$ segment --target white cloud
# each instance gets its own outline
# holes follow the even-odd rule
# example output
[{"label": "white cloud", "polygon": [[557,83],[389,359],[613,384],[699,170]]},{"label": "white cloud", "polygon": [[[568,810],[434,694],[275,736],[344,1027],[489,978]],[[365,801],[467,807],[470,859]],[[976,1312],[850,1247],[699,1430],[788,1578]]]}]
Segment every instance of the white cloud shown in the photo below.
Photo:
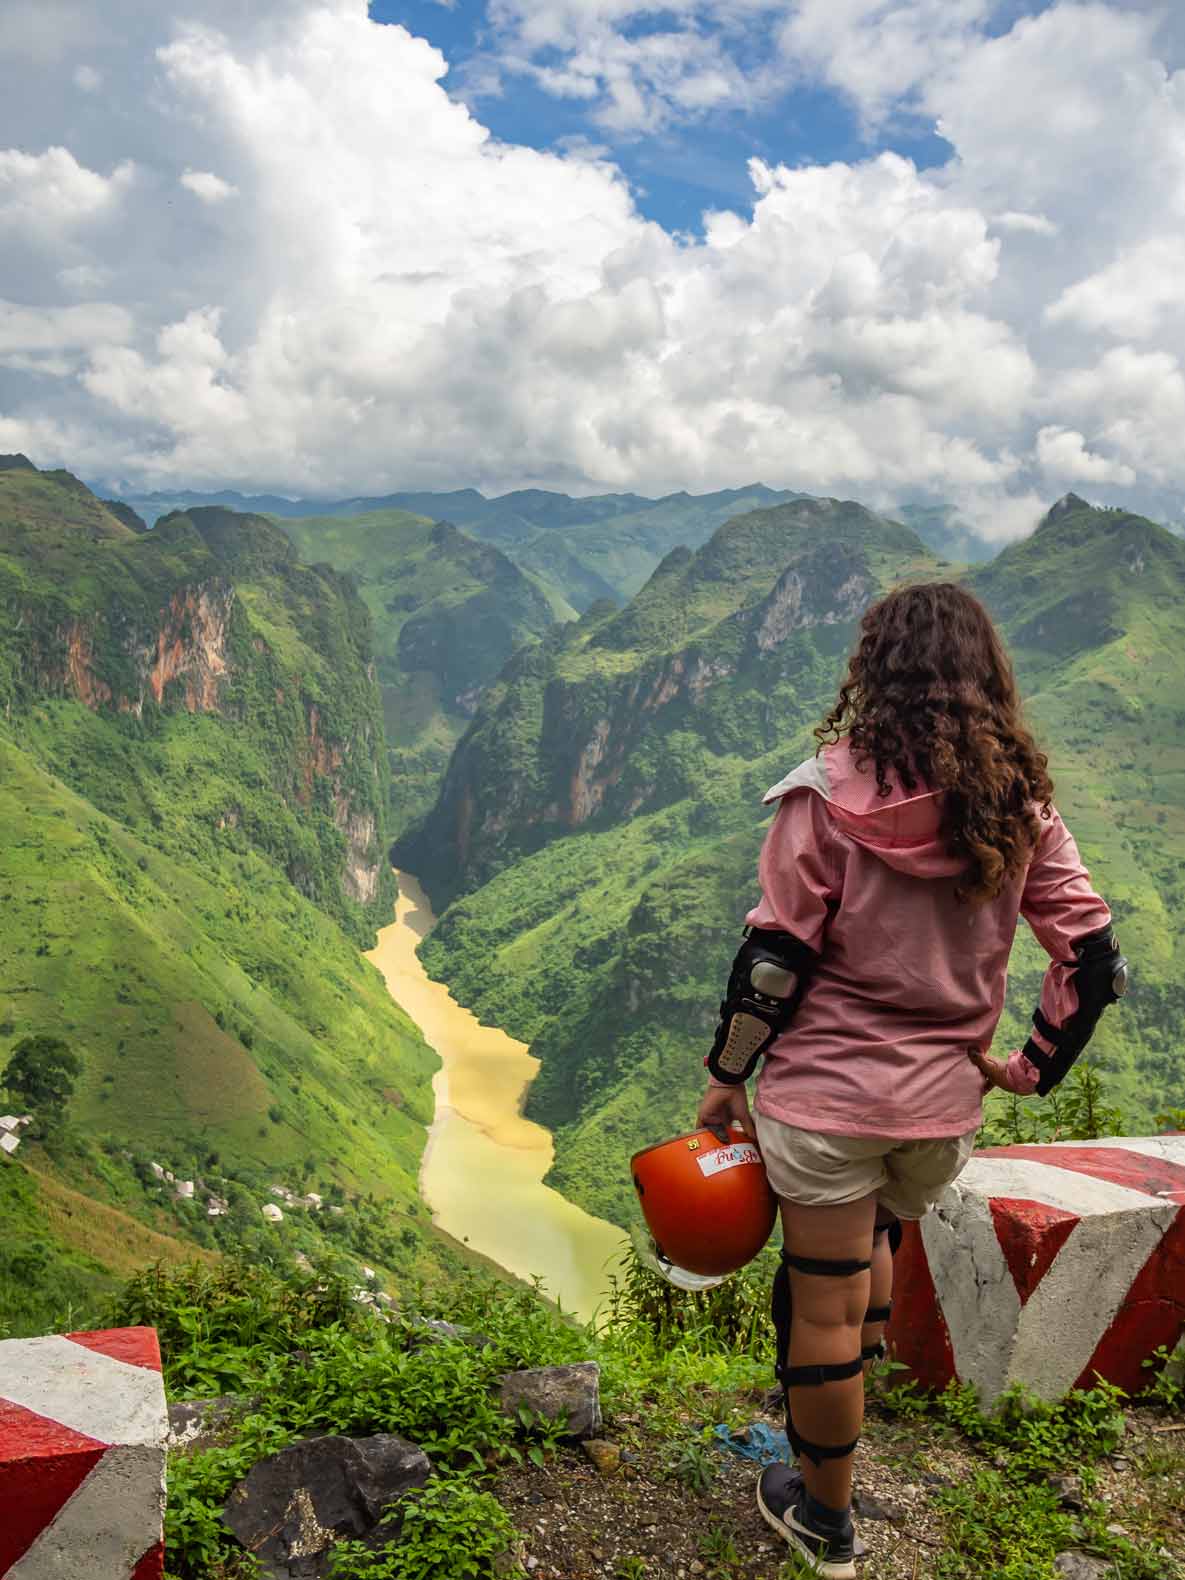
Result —
[{"label": "white cloud", "polygon": [[1185,241],[1176,235],[1156,237],[1123,252],[1102,270],[1068,287],[1046,310],[1046,319],[1053,324],[1071,324],[1126,339],[1146,339],[1158,333],[1167,316],[1185,311]]},{"label": "white cloud", "polygon": [[35,156],[16,149],[0,150],[0,231],[5,227],[38,236],[79,226],[114,207],[131,184],[135,167],[126,160],[108,178],[80,164],[68,148],[52,147]]},{"label": "white cloud", "polygon": [[[103,45],[104,95],[72,95],[88,134],[0,150],[0,230],[6,250],[5,399],[0,444],[97,477],[347,494],[407,486],[711,488],[754,479],[889,504],[908,496],[946,498],[999,539],[1027,530],[1041,513],[1038,492],[1079,481],[1150,508],[1185,488],[1185,323],[1177,283],[1185,274],[1185,81],[1161,56],[1175,37],[1138,9],[1066,0],[991,37],[982,28],[994,9],[975,0],[740,0],[700,7],[683,0],[647,16],[623,0],[508,0],[494,18],[519,53],[512,65],[585,106],[590,128],[656,125],[769,91],[760,69],[738,65],[763,28],[775,64],[777,29],[793,71],[843,87],[871,124],[902,112],[940,120],[955,152],[946,167],[923,173],[897,154],[798,169],[754,159],[752,203],[708,216],[702,241],[676,237],[643,220],[602,146],[578,142],[551,154],[499,142],[441,87],[446,61],[402,28],[373,24],[360,0],[196,1],[177,28],[140,0],[119,0],[127,27]],[[33,103],[48,102],[77,59],[43,42]]]},{"label": "white cloud", "polygon": [[1111,461],[1087,449],[1084,436],[1077,431],[1055,427],[1043,427],[1037,435],[1037,459],[1044,472],[1052,479],[1097,483],[1113,483],[1129,486],[1136,481],[1135,471],[1128,465]]},{"label": "white cloud", "polygon": [[1043,215],[1009,211],[994,216],[992,220],[992,228],[1006,232],[1017,233],[1027,233],[1042,236],[1053,237],[1059,234],[1059,227]]},{"label": "white cloud", "polygon": [[870,124],[881,121],[892,111],[914,100],[938,71],[960,59],[996,6],[996,0],[797,0],[790,7],[778,40],[785,58],[851,95]]},{"label": "white cloud", "polygon": [[206,204],[218,204],[233,196],[237,195],[238,189],[211,171],[201,171],[187,170],[179,177],[181,185],[193,193]]},{"label": "white cloud", "polygon": [[0,355],[15,351],[35,352],[97,346],[124,341],[131,337],[133,325],[131,315],[122,307],[105,303],[91,303],[80,306],[34,309],[0,300]]},{"label": "white cloud", "polygon": [[76,86],[83,91],[89,93],[97,92],[102,86],[103,82],[102,73],[94,67],[86,64],[81,64],[73,71],[73,80]]}]

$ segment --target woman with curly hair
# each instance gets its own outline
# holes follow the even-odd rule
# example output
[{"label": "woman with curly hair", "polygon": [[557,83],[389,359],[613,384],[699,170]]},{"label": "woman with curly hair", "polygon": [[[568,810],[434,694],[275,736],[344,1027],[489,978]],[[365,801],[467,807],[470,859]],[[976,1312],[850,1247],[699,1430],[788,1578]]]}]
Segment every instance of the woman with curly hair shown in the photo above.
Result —
[{"label": "woman with curly hair", "polygon": [[[773,1301],[788,1431],[800,1467],[772,1466],[761,1475],[756,1500],[766,1521],[832,1580],[854,1576],[855,1539],[851,1518],[852,1459],[863,1417],[863,1368],[880,1352],[900,1219],[920,1220],[969,1159],[982,1118],[982,1096],[993,1085],[1016,1093],[1045,1092],[1060,1080],[1127,979],[1106,905],[1093,890],[1073,839],[1055,809],[1047,763],[1025,726],[1011,666],[987,612],[964,588],[941,582],[896,590],[867,611],[837,702],[818,731],[819,750],[765,795],[778,808],[759,857],[760,902],[751,912],[722,1008],[698,1123],[719,1130],[733,1123],[757,1138],[782,1211],[784,1246]],[[1031,1038],[1005,1061],[988,1053],[1005,998],[1007,962],[1019,916],[1023,915],[1051,958]],[[743,1081],[765,1054],[752,1118]]]}]

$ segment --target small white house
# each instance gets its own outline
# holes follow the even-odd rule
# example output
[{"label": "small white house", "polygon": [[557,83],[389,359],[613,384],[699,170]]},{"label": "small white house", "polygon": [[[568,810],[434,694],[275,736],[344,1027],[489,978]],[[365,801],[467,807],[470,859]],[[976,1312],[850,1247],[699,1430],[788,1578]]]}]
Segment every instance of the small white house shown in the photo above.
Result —
[{"label": "small white house", "polygon": [[0,1151],[10,1155],[16,1152],[20,1144],[20,1137],[11,1131],[0,1131]]},{"label": "small white house", "polygon": [[194,1180],[176,1181],[175,1194],[178,1199],[191,1200],[194,1198],[195,1188]]},{"label": "small white house", "polygon": [[273,1203],[265,1203],[261,1209],[263,1217],[270,1223],[279,1223],[283,1221],[283,1213],[281,1209]]}]

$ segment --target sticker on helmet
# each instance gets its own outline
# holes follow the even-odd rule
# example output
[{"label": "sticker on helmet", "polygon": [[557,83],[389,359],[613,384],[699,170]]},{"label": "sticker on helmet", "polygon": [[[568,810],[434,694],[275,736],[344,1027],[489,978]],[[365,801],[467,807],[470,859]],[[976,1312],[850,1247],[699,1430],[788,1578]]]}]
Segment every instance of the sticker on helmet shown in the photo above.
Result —
[{"label": "sticker on helmet", "polygon": [[748,1141],[714,1149],[695,1159],[703,1175],[707,1176],[745,1164],[761,1162],[760,1154],[756,1146]]}]

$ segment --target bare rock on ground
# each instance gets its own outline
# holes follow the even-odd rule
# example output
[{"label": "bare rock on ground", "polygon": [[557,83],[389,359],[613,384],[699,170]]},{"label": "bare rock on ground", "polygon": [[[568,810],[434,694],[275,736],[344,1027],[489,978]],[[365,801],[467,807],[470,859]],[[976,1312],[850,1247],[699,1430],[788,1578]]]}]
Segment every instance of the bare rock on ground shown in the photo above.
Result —
[{"label": "bare rock on ground", "polygon": [[586,1456],[602,1474],[611,1474],[619,1468],[622,1457],[620,1447],[615,1443],[601,1439],[590,1438],[583,1441],[581,1446]]},{"label": "bare rock on ground", "polygon": [[462,1326],[439,1319],[414,1318],[407,1331],[408,1348],[417,1349],[431,1343],[460,1342],[477,1349],[483,1349],[491,1346],[493,1341],[489,1336]]},{"label": "bare rock on ground", "polygon": [[168,1407],[169,1431],[167,1445],[170,1450],[183,1449],[189,1450],[202,1449],[217,1445],[234,1427],[240,1418],[256,1406],[258,1401],[237,1395],[225,1395],[212,1398],[172,1402]]},{"label": "bare rock on ground", "polygon": [[1105,1580],[1114,1573],[1112,1566],[1108,1560],[1077,1550],[1068,1550],[1057,1555],[1054,1561],[1054,1571],[1060,1580]]},{"label": "bare rock on ground", "polygon": [[596,1438],[603,1424],[599,1395],[600,1365],[590,1361],[571,1364],[528,1369],[506,1374],[502,1380],[501,1406],[508,1415],[515,1416],[523,1405],[538,1416],[551,1420],[566,1417],[566,1436],[577,1439]]},{"label": "bare rock on ground", "polygon": [[385,1434],[363,1439],[329,1436],[303,1440],[257,1463],[231,1494],[223,1510],[224,1522],[244,1547],[261,1561],[261,1573],[269,1580],[319,1580],[328,1573],[331,1550],[337,1540],[367,1536],[376,1526],[385,1508],[406,1492],[424,1485],[431,1471],[430,1461],[418,1446],[395,1435]]}]

